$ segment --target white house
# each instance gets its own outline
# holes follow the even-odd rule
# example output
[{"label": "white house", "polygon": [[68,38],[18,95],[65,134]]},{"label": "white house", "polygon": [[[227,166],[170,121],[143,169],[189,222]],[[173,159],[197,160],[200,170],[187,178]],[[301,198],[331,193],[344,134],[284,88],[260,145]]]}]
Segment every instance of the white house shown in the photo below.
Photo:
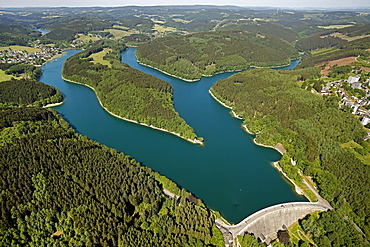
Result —
[{"label": "white house", "polygon": [[356,75],[354,76],[349,76],[348,80],[347,80],[350,84],[354,83],[359,82],[360,78],[361,75]]},{"label": "white house", "polygon": [[367,114],[366,116],[365,114],[361,121],[361,124],[365,126],[366,125],[370,123],[370,115]]}]

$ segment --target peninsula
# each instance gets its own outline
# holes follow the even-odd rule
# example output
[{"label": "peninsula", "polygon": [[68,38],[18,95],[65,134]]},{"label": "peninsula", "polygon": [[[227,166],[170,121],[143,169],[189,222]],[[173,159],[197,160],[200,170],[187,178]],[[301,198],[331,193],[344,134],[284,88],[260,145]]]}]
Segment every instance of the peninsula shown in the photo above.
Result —
[{"label": "peninsula", "polygon": [[94,90],[103,108],[113,115],[122,119],[174,134],[193,143],[202,144],[203,139],[196,136],[193,129],[183,120],[175,110],[173,106],[172,95],[172,89],[169,83],[132,68],[127,65],[120,62],[120,51],[125,49],[125,45],[112,41],[106,40],[98,42],[91,47],[68,59],[65,64],[63,71],[63,78],[69,81],[86,85]]}]

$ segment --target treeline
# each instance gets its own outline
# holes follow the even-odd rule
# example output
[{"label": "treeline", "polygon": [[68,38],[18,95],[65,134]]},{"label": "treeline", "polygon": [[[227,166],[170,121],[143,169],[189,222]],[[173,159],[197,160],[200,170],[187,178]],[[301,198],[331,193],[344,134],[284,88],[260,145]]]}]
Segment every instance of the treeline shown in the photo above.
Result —
[{"label": "treeline", "polygon": [[232,20],[226,21],[217,29],[219,30],[243,30],[254,33],[258,33],[264,35],[275,36],[287,41],[290,43],[294,41],[298,38],[298,33],[291,29],[285,27],[281,25],[265,21],[261,21],[253,20],[255,21],[247,20]]},{"label": "treeline", "polygon": [[30,40],[34,40],[40,36],[41,36],[40,33],[35,31],[30,28],[15,24],[10,24],[8,25],[4,24],[0,24],[0,46],[6,46],[15,45],[28,46],[29,39]]},{"label": "treeline", "polygon": [[78,18],[72,18],[74,19],[67,18],[60,21],[44,25],[48,30],[52,31],[44,36],[47,38],[56,41],[65,41],[69,42],[73,40],[76,34],[81,33],[86,33],[90,31],[98,31],[106,29],[111,27],[112,25],[110,22],[90,17],[82,17]]},{"label": "treeline", "polygon": [[41,76],[42,75],[42,71],[40,67],[37,67],[33,65],[28,64],[10,63],[0,63],[0,69],[5,71],[5,74],[10,75],[17,76],[21,76],[22,74],[25,78],[38,80]]},{"label": "treeline", "polygon": [[[350,114],[338,109],[338,99],[330,97],[322,97],[297,86],[296,80],[301,77],[300,71],[281,72],[268,69],[255,69],[239,73],[215,83],[211,90],[216,97],[233,108],[236,113],[244,118],[244,123],[251,132],[258,133],[256,138],[257,142],[273,146],[281,142],[287,151],[282,158],[279,164],[291,179],[298,183],[302,180],[298,170],[311,177],[317,184],[320,194],[331,203],[337,213],[323,214],[319,217],[328,217],[332,224],[324,224],[318,219],[313,224],[324,230],[315,235],[315,242],[323,246],[330,246],[340,243],[347,246],[365,246],[369,243],[356,228],[353,224],[357,224],[368,237],[370,233],[370,220],[368,212],[370,211],[370,196],[368,188],[370,187],[370,168],[361,161],[352,153],[340,145],[346,142],[354,141],[368,151],[369,144],[362,139],[367,133],[359,121]],[[341,234],[333,234],[336,230],[335,226],[340,226]],[[295,166],[291,164],[291,158],[298,162]]]},{"label": "treeline", "polygon": [[347,41],[342,39],[338,37],[334,37],[330,36],[322,37],[321,34],[315,34],[305,38],[301,39],[296,42],[296,48],[303,51],[311,51],[319,49],[330,48],[347,43]]},{"label": "treeline", "polygon": [[48,104],[61,102],[63,99],[61,92],[52,86],[43,83],[35,80],[29,80],[22,79],[16,80],[4,81],[0,82],[0,105],[11,105],[24,106],[31,105],[40,106],[44,106]]},{"label": "treeline", "polygon": [[[173,106],[172,93],[172,88],[169,83],[130,67],[126,64],[119,62],[120,53],[125,47],[123,44],[106,40],[97,42],[90,48],[68,59],[64,66],[63,75],[66,79],[85,84],[94,88],[97,95],[104,106],[111,112],[117,115],[125,118],[180,134],[184,138],[193,140],[197,138],[193,130],[179,115],[175,110]],[[94,64],[90,55],[101,51],[105,48],[109,48],[113,51],[106,54],[104,59],[110,61],[111,67],[98,63]]]},{"label": "treeline", "polygon": [[196,205],[183,196],[178,199],[170,199],[162,193],[162,184],[155,179],[155,173],[127,156],[78,134],[54,111],[36,107],[0,107],[0,246],[223,246],[222,236],[215,226],[213,217],[207,208]]},{"label": "treeline", "polygon": [[205,32],[181,36],[170,36],[158,38],[140,46],[137,51],[137,56],[139,60],[145,64],[150,65],[165,71],[173,75],[192,80],[198,79],[203,75],[211,75],[218,72],[233,70],[241,70],[253,66],[277,66],[289,64],[290,59],[298,56],[297,50],[287,42],[275,36],[261,35],[244,31],[217,31],[215,32]]}]

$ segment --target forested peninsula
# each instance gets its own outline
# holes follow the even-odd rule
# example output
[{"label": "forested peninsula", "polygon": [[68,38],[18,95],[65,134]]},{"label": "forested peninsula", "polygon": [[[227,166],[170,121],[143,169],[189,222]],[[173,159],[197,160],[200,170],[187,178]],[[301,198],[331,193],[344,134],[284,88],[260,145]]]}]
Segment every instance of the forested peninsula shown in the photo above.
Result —
[{"label": "forested peninsula", "polygon": [[[236,74],[213,85],[211,92],[218,100],[231,107],[236,114],[244,119],[244,123],[251,132],[256,133],[256,142],[274,147],[278,143],[282,144],[286,150],[279,163],[284,172],[297,184],[304,189],[302,182],[302,173],[310,177],[317,183],[320,194],[334,206],[336,210],[327,213],[315,214],[300,222],[302,228],[307,232],[313,234],[315,243],[327,246],[330,242],[348,246],[366,246],[368,242],[356,228],[347,224],[346,215],[350,215],[355,223],[368,234],[370,230],[369,218],[367,213],[370,209],[370,196],[368,188],[370,187],[370,167],[349,150],[343,147],[343,143],[356,142],[366,154],[370,151],[370,144],[362,139],[368,134],[358,120],[349,113],[339,110],[337,97],[323,97],[306,90],[305,85],[300,87],[296,81],[308,70],[278,71],[270,69],[254,69]],[[313,77],[316,69],[311,69]]]},{"label": "forested peninsula", "polygon": [[172,93],[172,88],[169,83],[130,67],[126,64],[120,62],[120,52],[125,49],[125,44],[106,40],[97,42],[89,48],[70,58],[66,62],[63,69],[63,77],[67,80],[74,82],[83,84],[93,88],[102,106],[112,114],[121,118],[175,134],[194,143],[202,143],[203,139],[196,136],[193,129],[183,120],[175,110],[173,106]]},{"label": "forested peninsula", "polygon": [[219,72],[240,70],[252,67],[272,67],[281,66],[289,64],[291,59],[299,57],[298,51],[292,45],[276,36],[262,35],[258,33],[238,30],[239,31],[217,31],[196,33],[183,36],[168,36],[152,40],[139,46],[137,50],[137,58],[142,63],[154,67],[172,75],[189,80],[196,80],[205,75],[209,76]]}]

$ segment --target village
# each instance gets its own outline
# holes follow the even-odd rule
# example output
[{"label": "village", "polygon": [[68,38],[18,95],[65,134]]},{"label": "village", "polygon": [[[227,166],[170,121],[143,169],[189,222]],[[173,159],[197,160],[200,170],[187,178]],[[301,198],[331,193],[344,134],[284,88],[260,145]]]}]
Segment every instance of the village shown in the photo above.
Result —
[{"label": "village", "polygon": [[55,56],[62,53],[61,49],[46,45],[40,44],[34,44],[32,50],[26,47],[22,50],[18,49],[13,49],[10,47],[5,50],[0,50],[0,63],[25,63],[35,65],[41,65]]},{"label": "village", "polygon": [[[341,107],[346,107],[351,109],[351,113],[358,116],[361,124],[368,127],[370,123],[370,89],[369,85],[370,81],[370,77],[360,83],[361,75],[359,74],[357,75],[349,76],[347,80],[339,80],[327,83],[322,89],[320,93],[322,95],[328,95],[331,93],[335,93],[336,95],[341,97]],[[370,139],[370,134],[364,138],[366,139]],[[351,90],[351,93],[347,92]]]}]

